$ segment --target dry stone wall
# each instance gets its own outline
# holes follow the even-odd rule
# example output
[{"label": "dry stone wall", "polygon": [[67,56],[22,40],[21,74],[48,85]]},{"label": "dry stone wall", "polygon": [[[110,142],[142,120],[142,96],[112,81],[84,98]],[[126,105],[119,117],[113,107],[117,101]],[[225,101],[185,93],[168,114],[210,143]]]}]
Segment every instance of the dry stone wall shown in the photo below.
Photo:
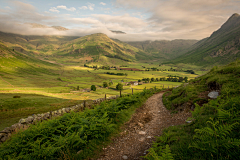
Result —
[{"label": "dry stone wall", "polygon": [[[34,114],[31,116],[26,117],[28,118],[23,118],[19,120],[19,122],[15,124],[10,127],[6,127],[3,131],[0,132],[0,144],[4,142],[11,137],[12,134],[17,132],[20,130],[26,130],[32,123],[33,125],[40,121],[41,122],[45,120],[51,119],[55,117],[61,116],[66,113],[70,113],[72,111],[77,112],[82,111],[86,108],[90,108],[94,106],[95,105],[99,104],[105,100],[105,98],[101,98],[99,99],[93,100],[92,103],[85,102],[68,108],[63,108],[58,110],[52,111],[46,113],[38,114]],[[118,98],[120,96],[114,96],[110,97],[107,97],[107,100],[114,99]]]}]

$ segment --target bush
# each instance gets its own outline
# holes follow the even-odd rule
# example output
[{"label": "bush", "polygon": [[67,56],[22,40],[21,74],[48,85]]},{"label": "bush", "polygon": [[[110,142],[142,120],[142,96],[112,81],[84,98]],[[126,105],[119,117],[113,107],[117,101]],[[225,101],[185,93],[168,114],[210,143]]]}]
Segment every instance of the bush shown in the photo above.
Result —
[{"label": "bush", "polygon": [[108,87],[108,83],[107,82],[103,82],[103,86],[104,88]]},{"label": "bush", "polygon": [[91,90],[96,91],[96,87],[97,86],[93,85],[91,86]]},{"label": "bush", "polygon": [[116,86],[116,89],[119,90],[123,90],[123,85],[120,83],[119,82]]}]

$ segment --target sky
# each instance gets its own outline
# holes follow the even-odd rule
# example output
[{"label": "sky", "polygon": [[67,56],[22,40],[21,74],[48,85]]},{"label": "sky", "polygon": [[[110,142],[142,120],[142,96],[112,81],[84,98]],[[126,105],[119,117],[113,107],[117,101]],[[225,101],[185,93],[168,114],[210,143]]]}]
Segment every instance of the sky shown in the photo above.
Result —
[{"label": "sky", "polygon": [[[0,31],[4,32],[8,32],[26,35],[55,35],[78,36],[83,36],[96,33],[105,33],[110,37],[125,41],[163,40],[186,39],[195,39],[199,40],[210,36],[212,32],[220,28],[223,23],[234,13],[240,13],[240,0],[86,0],[4,0],[0,0]],[[33,28],[27,23],[36,23],[48,26],[50,28]],[[49,26],[60,26],[70,29],[66,31],[59,31]],[[114,34],[109,30],[123,31],[127,34]]]}]

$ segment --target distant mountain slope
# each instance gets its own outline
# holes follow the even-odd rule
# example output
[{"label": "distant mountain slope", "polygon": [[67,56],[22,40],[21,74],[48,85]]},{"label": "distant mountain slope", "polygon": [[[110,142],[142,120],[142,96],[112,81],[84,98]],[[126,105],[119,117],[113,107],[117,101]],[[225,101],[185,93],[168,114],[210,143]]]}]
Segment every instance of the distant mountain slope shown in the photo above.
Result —
[{"label": "distant mountain slope", "polygon": [[15,34],[10,33],[0,32],[0,40],[11,48],[13,48],[17,51],[28,54],[36,55],[37,54],[42,54],[51,55],[53,51],[57,50],[61,45],[66,43],[77,38],[79,38],[79,36],[30,36]]},{"label": "distant mountain slope", "polygon": [[214,32],[213,32],[211,36],[200,41],[193,49],[189,51],[185,54],[168,63],[190,63],[192,64],[206,66],[221,65],[229,63],[235,60],[240,57],[240,15],[238,14],[233,14],[221,27],[221,28]]},{"label": "distant mountain slope", "polygon": [[35,58],[31,56],[26,55],[18,52],[13,49],[8,47],[2,43],[0,41],[0,76],[7,78],[12,75],[17,76],[24,77],[24,75],[39,75],[43,74],[54,75],[56,74],[50,70],[57,68],[59,66],[58,65],[46,62]]},{"label": "distant mountain slope", "polygon": [[125,42],[133,46],[141,49],[145,51],[146,52],[151,53],[154,58],[169,59],[175,58],[185,53],[186,53],[187,49],[188,49],[194,44],[198,42],[197,40],[174,40],[170,41],[164,40],[160,40],[156,41],[145,41],[129,42]]},{"label": "distant mountain slope", "polygon": [[54,53],[58,55],[71,56],[88,56],[92,57],[97,61],[100,55],[101,56],[105,56],[107,57],[120,59],[124,61],[132,61],[139,60],[147,58],[148,55],[140,49],[134,47],[128,44],[124,43],[120,41],[114,41],[107,36],[107,35],[101,33],[98,33],[86,36],[85,36],[71,41],[63,45]]}]

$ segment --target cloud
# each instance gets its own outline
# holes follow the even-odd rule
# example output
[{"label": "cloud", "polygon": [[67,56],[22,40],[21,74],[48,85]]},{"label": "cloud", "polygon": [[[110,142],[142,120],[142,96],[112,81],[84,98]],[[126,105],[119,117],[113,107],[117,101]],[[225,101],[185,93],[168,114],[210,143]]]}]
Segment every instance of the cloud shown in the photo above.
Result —
[{"label": "cloud", "polygon": [[[150,31],[152,31],[161,38],[162,37],[168,39],[182,38],[201,39],[210,36],[211,33],[219,28],[227,19],[230,16],[234,13],[239,12],[239,8],[235,7],[240,5],[240,1],[236,0],[203,0],[199,1],[193,0],[173,0],[169,1],[161,0],[151,0],[147,1],[131,0],[116,0],[115,5],[116,7],[126,9],[138,9],[144,10],[145,13],[151,14],[151,16],[144,21],[149,25],[145,29],[144,34],[151,35]],[[151,37],[156,37],[152,35]]]},{"label": "cloud", "polygon": [[59,5],[61,6],[57,6],[56,8],[63,9],[70,11],[75,11],[77,9],[73,7],[69,8],[65,7],[67,6]]},{"label": "cloud", "polygon": [[95,4],[91,3],[87,3],[89,4],[87,6],[77,7],[82,10],[87,10],[88,9],[92,11],[94,10],[94,8]]},{"label": "cloud", "polygon": [[94,10],[94,8],[95,4],[91,3],[88,3],[88,9],[92,11]]},{"label": "cloud", "polygon": [[87,10],[89,8],[86,6],[81,6],[83,7],[78,7],[78,8],[83,10]]},{"label": "cloud", "polygon": [[100,2],[100,6],[101,5],[105,6],[107,4],[103,2]]},{"label": "cloud", "polygon": [[58,8],[54,7],[51,7],[49,10],[49,11],[54,12],[55,12],[59,13],[60,11],[56,9]]},{"label": "cloud", "polygon": [[8,9],[12,9],[8,6],[4,7],[4,8]]},{"label": "cloud", "polygon": [[147,23],[145,22],[141,19],[134,17],[132,17],[128,14],[127,14],[120,16],[115,16],[103,14],[93,14],[92,16],[98,19],[103,23],[109,24],[107,23],[113,23],[120,24],[124,26],[133,28],[133,30],[136,30],[138,28],[143,28],[147,26]]}]

